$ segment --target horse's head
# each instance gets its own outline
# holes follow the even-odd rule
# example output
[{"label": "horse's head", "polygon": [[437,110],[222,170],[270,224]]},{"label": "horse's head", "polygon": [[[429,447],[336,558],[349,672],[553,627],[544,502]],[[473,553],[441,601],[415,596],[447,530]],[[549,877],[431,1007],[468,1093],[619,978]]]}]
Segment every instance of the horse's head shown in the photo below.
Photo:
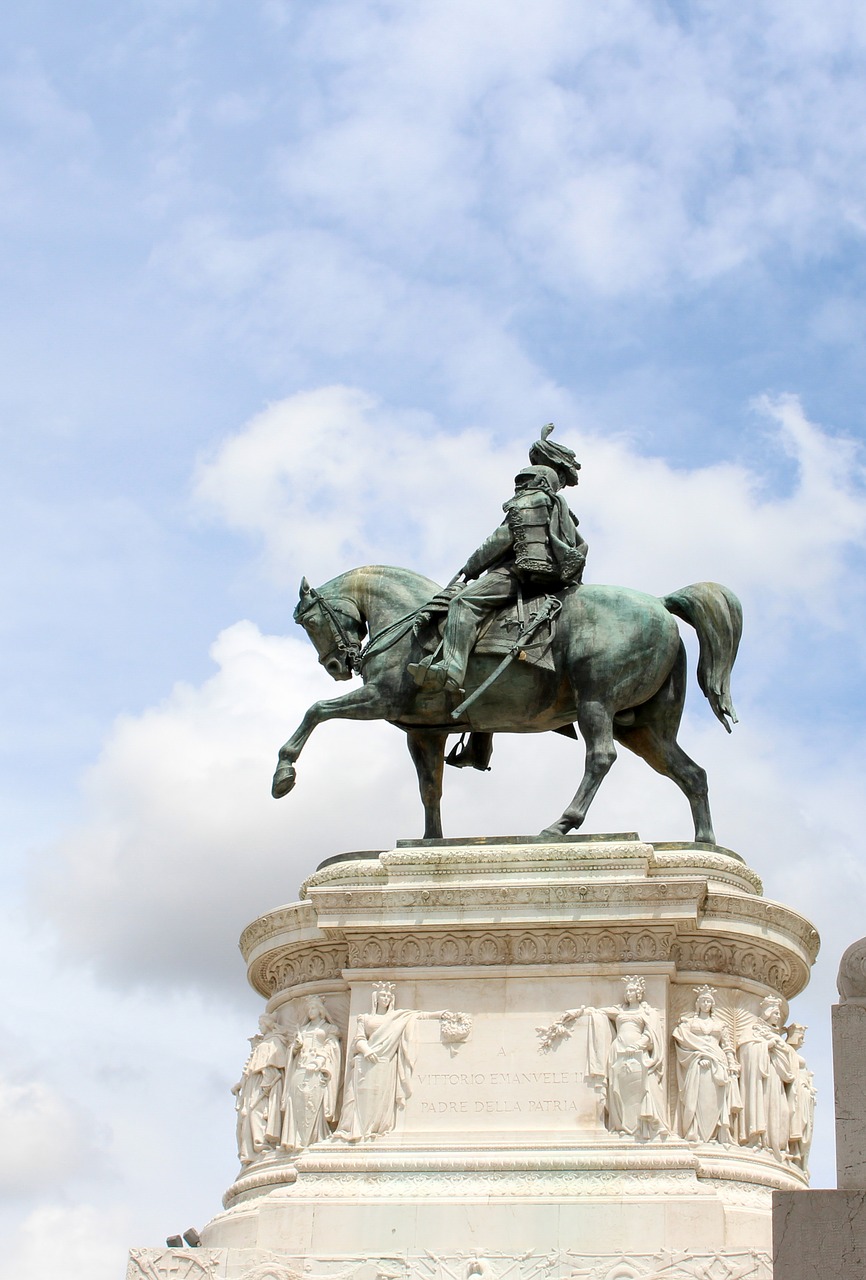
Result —
[{"label": "horse's head", "polygon": [[357,666],[362,641],[366,631],[366,626],[358,608],[352,600],[341,597],[332,602],[315,589],[303,577],[300,588],[299,602],[294,612],[294,620],[303,627],[319,655],[319,662],[334,679],[340,681],[351,679]]}]

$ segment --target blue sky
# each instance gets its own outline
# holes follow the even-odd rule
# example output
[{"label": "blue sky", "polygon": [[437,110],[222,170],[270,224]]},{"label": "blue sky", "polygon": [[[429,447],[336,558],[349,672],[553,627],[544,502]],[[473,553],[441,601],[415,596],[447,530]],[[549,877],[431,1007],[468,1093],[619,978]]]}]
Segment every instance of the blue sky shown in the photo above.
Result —
[{"label": "blue sky", "polygon": [[[289,619],[301,574],[320,582],[356,562],[403,562],[445,580],[493,525],[528,444],[551,418],[585,464],[575,502],[591,549],[587,577],[661,593],[714,576],[743,596],[747,631],[733,686],[742,724],[728,741],[692,690],[684,739],[709,770],[718,840],[740,850],[777,897],[814,918],[825,939],[813,986],[797,1007],[824,1092],[815,1182],[833,1180],[827,1020],[838,954],[863,928],[863,643],[866,153],[866,13],[850,0],[788,5],[561,0],[414,4],[272,0],[68,5],[36,1],[7,15],[0,52],[0,222],[3,467],[2,782],[7,959],[0,1043],[0,1114],[24,1126],[39,1154],[0,1173],[19,1192],[3,1218],[10,1242],[0,1280],[42,1280],[60,1256],[71,1280],[120,1275],[124,1248],[207,1218],[233,1174],[231,1086],[257,1015],[233,946],[249,917],[291,896],[312,863],[345,847],[384,846],[417,830],[418,810],[402,745],[386,727],[327,726],[306,750],[295,795],[278,806],[267,795],[274,753],[326,679]],[[507,742],[489,778],[450,778],[444,817],[451,833],[543,827],[574,790],[561,744]],[[591,812],[591,830],[636,828],[649,839],[689,836],[684,803],[637,762],[619,761]],[[362,813],[355,824],[334,811],[332,769]]]}]

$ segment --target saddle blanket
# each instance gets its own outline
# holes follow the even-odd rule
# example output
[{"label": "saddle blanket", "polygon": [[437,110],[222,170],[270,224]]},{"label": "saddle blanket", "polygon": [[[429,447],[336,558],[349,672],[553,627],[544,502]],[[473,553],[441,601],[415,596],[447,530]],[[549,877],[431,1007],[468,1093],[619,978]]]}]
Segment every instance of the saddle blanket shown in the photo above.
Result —
[{"label": "saddle blanket", "polygon": [[[524,599],[522,606],[522,618],[516,602],[496,611],[482,626],[472,652],[485,655],[505,656],[510,650],[521,628],[533,613],[541,608],[546,596],[539,596],[531,599]],[[547,670],[554,670],[552,644],[556,628],[556,618],[541,624],[519,651],[515,660],[520,660]]]}]

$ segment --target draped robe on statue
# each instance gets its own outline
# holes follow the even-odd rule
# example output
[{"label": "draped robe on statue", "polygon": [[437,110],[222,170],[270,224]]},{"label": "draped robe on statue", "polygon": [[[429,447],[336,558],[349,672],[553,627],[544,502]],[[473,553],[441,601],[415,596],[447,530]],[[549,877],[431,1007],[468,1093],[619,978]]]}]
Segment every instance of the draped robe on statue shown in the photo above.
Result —
[{"label": "draped robe on statue", "polygon": [[[355,1141],[388,1133],[395,1127],[397,1111],[403,1107],[411,1092],[411,1078],[415,1056],[414,1031],[420,1012],[413,1010],[391,1010],[383,1014],[373,1013],[359,1016],[351,1050],[352,1058],[346,1086],[342,1115],[336,1137]],[[365,1049],[375,1056],[375,1061],[363,1054]]]},{"label": "draped robe on statue", "polygon": [[779,1159],[788,1148],[790,1125],[789,1106],[785,1086],[794,1080],[795,1070],[792,1052],[779,1033],[760,1018],[750,1027],[749,1038],[741,1042],[738,1052],[742,1071],[742,1097],[743,1105],[741,1143],[768,1147]]},{"label": "draped robe on statue", "polygon": [[736,1076],[732,1071],[733,1047],[726,1025],[717,1017],[703,1018],[694,1014],[682,1019],[672,1033],[677,1047],[677,1059],[679,1130],[682,1136],[689,1141],[708,1142],[713,1140],[730,1141],[735,1117],[741,1108],[740,1094]]},{"label": "draped robe on statue", "polygon": [[340,1081],[341,1047],[338,1028],[325,1017],[318,1016],[300,1025],[289,1055],[285,1091],[281,1143],[285,1149],[301,1149],[331,1136],[331,1126],[335,1120]]},{"label": "draped robe on statue", "polygon": [[804,1168],[807,1163],[812,1140],[816,1092],[813,1073],[793,1046],[789,1046],[794,1072],[794,1078],[788,1090],[790,1131],[788,1136]]},{"label": "draped robe on statue", "polygon": [[242,1080],[235,1087],[238,1115],[237,1129],[239,1157],[243,1164],[251,1163],[263,1150],[276,1144],[280,1139],[281,1101],[287,1055],[286,1035],[278,1029],[273,1029],[255,1042],[244,1068]]},{"label": "draped robe on statue", "polygon": [[667,1128],[661,1082],[661,1066],[664,1055],[663,1037],[658,1013],[643,1001],[638,1005],[583,1010],[589,1021],[587,1048],[587,1075],[605,1083],[609,1131],[648,1137]]}]

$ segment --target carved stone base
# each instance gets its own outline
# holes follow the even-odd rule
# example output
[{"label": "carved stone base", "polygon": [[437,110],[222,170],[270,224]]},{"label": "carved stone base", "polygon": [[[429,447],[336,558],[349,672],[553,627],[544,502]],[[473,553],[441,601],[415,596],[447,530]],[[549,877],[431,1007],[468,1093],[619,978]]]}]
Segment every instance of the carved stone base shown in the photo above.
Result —
[{"label": "carved stone base", "polygon": [[[214,1276],[231,1280],[350,1280],[463,1280],[471,1276],[521,1280],[770,1280],[772,1191],[805,1188],[801,1149],[772,1127],[772,1140],[750,1134],[739,1112],[736,1050],[741,1044],[744,1074],[765,1042],[788,1061],[766,997],[782,1006],[805,986],[819,943],[814,928],[795,912],[762,898],[759,878],[731,851],[698,845],[651,845],[626,835],[547,842],[527,839],[404,842],[392,851],[329,861],[303,885],[301,901],[258,918],[240,939],[251,983],[267,1000],[268,1023],[238,1089],[245,1162],[197,1250],[141,1251],[131,1257],[129,1280]],[[671,1032],[696,1012],[696,988],[711,985],[719,1087],[696,1084],[703,1141],[683,1116],[684,1054]],[[325,1124],[330,1139],[300,1142],[299,1127]],[[342,1061],[339,1097],[328,1064]]]},{"label": "carved stone base", "polygon": [[662,1251],[650,1253],[643,1249],[603,1255],[588,1253],[578,1247],[566,1251],[528,1249],[516,1254],[493,1250],[393,1253],[377,1256],[323,1257],[311,1268],[305,1258],[267,1251],[203,1249],[189,1250],[133,1250],[126,1280],[159,1280],[170,1276],[177,1280],[465,1280],[480,1276],[484,1280],[773,1280],[770,1256],[761,1249]]}]

